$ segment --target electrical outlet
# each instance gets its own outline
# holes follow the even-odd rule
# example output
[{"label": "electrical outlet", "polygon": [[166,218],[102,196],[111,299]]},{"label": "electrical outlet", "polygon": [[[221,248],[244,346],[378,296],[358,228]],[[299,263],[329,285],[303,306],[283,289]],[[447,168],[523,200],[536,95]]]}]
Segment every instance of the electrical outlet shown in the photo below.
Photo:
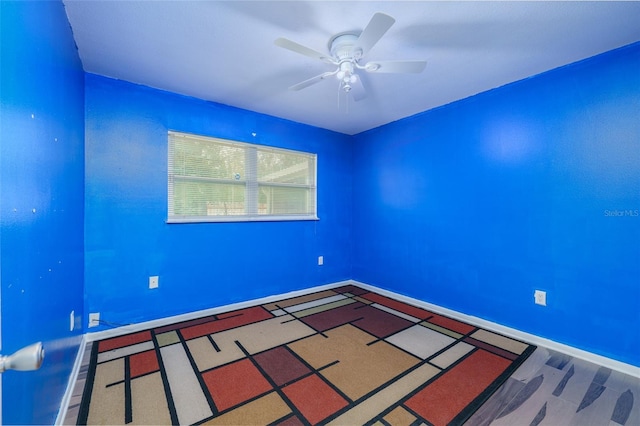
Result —
[{"label": "electrical outlet", "polygon": [[99,325],[100,321],[100,313],[90,313],[89,316],[89,327],[95,327]]},{"label": "electrical outlet", "polygon": [[73,309],[70,314],[70,331],[73,331],[75,324],[75,312]]},{"label": "electrical outlet", "polygon": [[539,290],[535,290],[534,294],[534,298],[535,304],[546,306],[546,291]]},{"label": "electrical outlet", "polygon": [[157,276],[150,276],[149,279],[149,289],[153,289],[158,288],[159,284],[159,277]]},{"label": "electrical outlet", "polygon": [[321,266],[324,264],[324,257],[322,256],[318,256],[318,265]]}]

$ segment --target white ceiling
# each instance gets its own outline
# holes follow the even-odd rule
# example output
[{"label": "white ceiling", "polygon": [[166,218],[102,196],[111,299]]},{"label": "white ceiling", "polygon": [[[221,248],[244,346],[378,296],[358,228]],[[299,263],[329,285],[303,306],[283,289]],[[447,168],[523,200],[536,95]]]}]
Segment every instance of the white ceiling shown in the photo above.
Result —
[{"label": "white ceiling", "polygon": [[[354,134],[640,40],[640,2],[570,2],[340,1],[111,1],[63,0],[85,71],[254,111],[348,134]],[[321,52],[328,52],[327,42],[336,33],[363,29],[376,11],[395,17],[396,22],[367,55],[364,60],[426,59],[429,63],[421,74],[366,74],[361,77],[369,95],[359,102],[338,93],[338,80],[328,79],[300,91],[290,91],[287,87],[332,69],[332,65],[274,46],[275,38],[284,37]]]}]

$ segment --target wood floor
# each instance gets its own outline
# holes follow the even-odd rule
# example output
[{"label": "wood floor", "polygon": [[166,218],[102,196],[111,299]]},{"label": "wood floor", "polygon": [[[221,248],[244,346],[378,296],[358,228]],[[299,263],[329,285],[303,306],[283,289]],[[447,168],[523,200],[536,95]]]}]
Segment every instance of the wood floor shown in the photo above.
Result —
[{"label": "wood floor", "polygon": [[[554,425],[599,426],[640,425],[640,378],[631,376],[579,359],[564,354],[539,347],[527,360],[464,425],[470,426],[493,425]],[[68,409],[64,424],[75,425],[90,358],[90,345],[87,345],[81,368]]]}]

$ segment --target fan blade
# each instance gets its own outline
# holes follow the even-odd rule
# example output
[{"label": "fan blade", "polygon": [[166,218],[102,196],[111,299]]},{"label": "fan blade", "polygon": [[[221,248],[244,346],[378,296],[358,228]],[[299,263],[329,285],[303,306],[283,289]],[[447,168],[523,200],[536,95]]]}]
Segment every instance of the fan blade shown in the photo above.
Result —
[{"label": "fan blade", "polygon": [[358,77],[355,82],[351,83],[350,82],[351,89],[349,93],[352,95],[355,101],[359,101],[367,97],[367,94],[360,77]]},{"label": "fan blade", "polygon": [[288,88],[291,90],[296,91],[303,89],[319,82],[327,77],[337,74],[337,70],[332,72],[326,72],[322,74],[316,76],[294,85]]},{"label": "fan blade", "polygon": [[329,63],[334,64],[338,63],[332,58],[329,55],[321,53],[317,51],[285,38],[278,38],[273,42],[278,46],[292,51],[303,55]]},{"label": "fan blade", "polygon": [[376,13],[362,32],[359,37],[354,46],[353,50],[355,57],[362,57],[373,47],[395,22],[395,19],[388,15],[381,13]]},{"label": "fan blade", "polygon": [[404,61],[381,61],[369,62],[363,67],[367,72],[384,73],[421,73],[424,69],[426,65],[426,61],[420,60],[406,60]]}]

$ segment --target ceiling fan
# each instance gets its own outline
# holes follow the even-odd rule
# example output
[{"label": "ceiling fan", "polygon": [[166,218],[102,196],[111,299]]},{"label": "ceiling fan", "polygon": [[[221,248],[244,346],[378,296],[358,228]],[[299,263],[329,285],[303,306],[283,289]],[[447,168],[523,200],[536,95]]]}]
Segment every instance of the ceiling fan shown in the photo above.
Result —
[{"label": "ceiling fan", "polygon": [[372,73],[421,73],[427,64],[425,60],[377,61],[371,61],[361,65],[360,61],[391,27],[395,23],[395,19],[388,15],[381,13],[376,13],[362,32],[344,32],[333,36],[328,44],[330,54],[325,54],[292,41],[285,38],[279,38],[274,41],[276,45],[300,54],[323,61],[336,67],[333,71],[328,71],[294,85],[288,89],[296,91],[303,89],[330,77],[335,76],[339,82],[339,89],[352,95],[354,100],[358,101],[366,97],[366,93],[356,70],[362,70]]}]

